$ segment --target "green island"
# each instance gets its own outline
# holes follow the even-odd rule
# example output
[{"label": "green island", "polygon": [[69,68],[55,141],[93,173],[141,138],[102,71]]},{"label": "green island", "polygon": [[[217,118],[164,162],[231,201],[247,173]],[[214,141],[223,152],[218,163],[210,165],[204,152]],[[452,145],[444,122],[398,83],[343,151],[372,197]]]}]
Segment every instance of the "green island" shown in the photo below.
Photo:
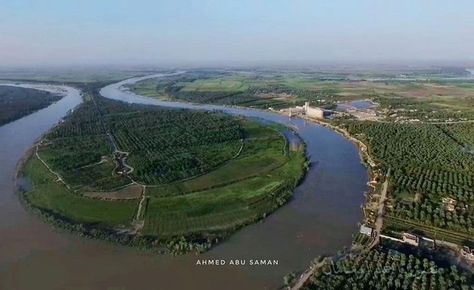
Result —
[{"label": "green island", "polygon": [[135,246],[158,249],[163,252],[180,253],[188,251],[204,251],[241,227],[263,218],[281,206],[290,198],[295,187],[303,177],[308,165],[303,144],[296,147],[290,146],[283,132],[287,128],[274,124],[263,124],[256,120],[230,116],[222,113],[128,104],[99,97],[95,92],[84,96],[84,103],[42,138],[31,152],[31,156],[25,163],[21,173],[31,184],[31,188],[22,193],[23,198],[30,207],[52,223],[88,237],[96,237]]},{"label": "green island", "polygon": [[[360,289],[362,284],[372,289],[406,289],[465,289],[472,284],[472,278],[463,269],[458,276],[455,268],[434,266],[433,256],[442,249],[449,249],[452,255],[472,264],[474,242],[474,79],[466,78],[469,73],[461,67],[423,70],[375,72],[351,71],[327,72],[321,71],[305,72],[253,71],[247,72],[193,71],[160,79],[150,79],[134,84],[129,88],[137,93],[160,99],[242,106],[270,110],[288,114],[288,108],[296,108],[308,101],[315,107],[325,110],[330,118],[316,119],[303,115],[299,116],[320,123],[337,131],[354,141],[359,147],[361,155],[369,170],[371,191],[367,193],[361,232],[355,233],[350,257],[335,257],[338,264],[350,267],[365,265],[370,269],[359,276],[353,274],[325,276],[320,273],[322,264],[314,263],[298,280],[294,274],[285,277],[285,284],[292,289]],[[409,256],[391,249],[388,245],[395,240],[406,246],[434,251],[434,254]],[[377,267],[383,267],[384,263],[395,263],[394,258],[413,261],[399,266],[394,271],[408,274],[398,277],[377,273]],[[416,265],[428,263],[435,273],[423,275],[424,267],[410,266],[412,262]],[[380,262],[368,262],[380,258]],[[470,279],[462,278],[466,274]]]},{"label": "green island", "polygon": [[21,118],[34,112],[44,108],[61,99],[62,97],[56,94],[44,91],[28,88],[0,85],[0,126]]}]

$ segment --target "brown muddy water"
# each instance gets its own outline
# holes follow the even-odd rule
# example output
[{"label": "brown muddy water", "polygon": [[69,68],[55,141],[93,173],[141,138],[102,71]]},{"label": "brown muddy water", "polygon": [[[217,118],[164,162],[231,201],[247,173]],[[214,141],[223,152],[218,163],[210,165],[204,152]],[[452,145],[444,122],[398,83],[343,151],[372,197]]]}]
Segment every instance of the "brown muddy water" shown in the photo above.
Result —
[{"label": "brown muddy water", "polygon": [[[136,82],[140,77],[104,87],[101,92],[103,96],[125,101],[195,109],[222,110],[228,113],[262,118],[266,120],[292,125],[307,144],[307,149],[312,165],[303,183],[295,190],[294,197],[289,203],[261,222],[248,226],[233,234],[230,238],[203,255],[192,254],[176,257],[164,256],[95,240],[89,240],[54,229],[37,218],[24,208],[15,192],[15,173],[17,164],[27,149],[44,133],[66,115],[67,111],[80,103],[81,99],[78,91],[69,87],[67,97],[49,107],[6,125],[0,127],[0,289],[199,289],[205,290],[220,289],[276,289],[282,284],[283,276],[291,271],[302,270],[318,255],[331,254],[349,245],[362,215],[360,207],[363,201],[363,192],[367,190],[367,171],[361,163],[357,148],[352,143],[330,129],[298,119],[292,119],[273,113],[244,109],[162,102],[138,96],[120,89],[123,84]],[[196,266],[197,260],[216,259],[225,261],[225,266]],[[278,265],[266,266],[249,265],[255,259],[277,260]],[[243,266],[228,265],[233,259],[244,260],[247,264]]]}]

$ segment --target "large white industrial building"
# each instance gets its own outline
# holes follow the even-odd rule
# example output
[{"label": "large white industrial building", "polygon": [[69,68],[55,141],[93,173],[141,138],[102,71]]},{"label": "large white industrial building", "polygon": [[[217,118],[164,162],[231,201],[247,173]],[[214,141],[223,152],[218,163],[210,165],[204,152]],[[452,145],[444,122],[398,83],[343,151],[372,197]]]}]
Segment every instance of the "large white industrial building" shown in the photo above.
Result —
[{"label": "large white industrial building", "polygon": [[309,102],[305,102],[304,106],[298,106],[291,108],[289,108],[289,116],[291,117],[294,115],[305,115],[309,117],[319,119],[323,119],[324,117],[324,110],[320,108],[316,107],[310,107]]},{"label": "large white industrial building", "polygon": [[304,109],[304,111],[305,115],[306,115],[313,118],[322,119],[324,118],[324,110],[320,108],[316,107],[311,107],[309,104],[309,102],[305,102]]}]

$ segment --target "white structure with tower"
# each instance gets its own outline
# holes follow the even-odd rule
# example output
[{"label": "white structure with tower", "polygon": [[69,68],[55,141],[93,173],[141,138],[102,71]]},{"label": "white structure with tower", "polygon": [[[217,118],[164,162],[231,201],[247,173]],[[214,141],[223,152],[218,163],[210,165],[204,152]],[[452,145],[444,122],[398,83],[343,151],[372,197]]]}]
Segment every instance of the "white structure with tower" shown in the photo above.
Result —
[{"label": "white structure with tower", "polygon": [[311,107],[309,104],[309,102],[305,102],[304,109],[304,111],[305,115],[306,115],[313,118],[322,119],[324,118],[324,110],[318,107]]},{"label": "white structure with tower", "polygon": [[309,103],[310,102],[305,102],[304,106],[298,106],[291,108],[291,107],[288,109],[289,117],[291,117],[294,115],[305,115],[309,117],[319,119],[323,119],[324,117],[324,110],[318,107],[311,107]]}]

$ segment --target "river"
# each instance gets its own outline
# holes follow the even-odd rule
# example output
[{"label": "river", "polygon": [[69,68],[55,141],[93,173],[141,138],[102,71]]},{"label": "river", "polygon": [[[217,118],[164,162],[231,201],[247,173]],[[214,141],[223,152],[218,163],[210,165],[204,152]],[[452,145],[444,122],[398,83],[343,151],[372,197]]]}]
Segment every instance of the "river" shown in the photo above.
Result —
[{"label": "river", "polygon": [[[190,254],[178,257],[162,256],[97,240],[87,240],[72,234],[55,230],[25,210],[15,193],[14,177],[17,163],[28,148],[71,109],[80,103],[79,92],[70,88],[67,96],[51,106],[0,128],[0,263],[0,289],[206,289],[275,289],[282,284],[282,277],[292,270],[304,270],[313,258],[319,255],[332,254],[351,243],[352,236],[357,230],[357,223],[363,218],[360,206],[363,202],[363,192],[367,190],[367,170],[361,163],[356,146],[342,136],[327,128],[299,119],[293,119],[274,113],[249,109],[165,102],[139,96],[121,89],[123,85],[135,82],[143,78],[134,78],[105,87],[100,91],[103,96],[128,102],[209,110],[222,110],[228,113],[256,117],[289,125],[298,132],[307,145],[307,150],[312,166],[302,184],[296,188],[293,200],[261,222],[245,227],[207,253],[200,255]],[[196,266],[197,259],[261,259],[279,260],[277,266],[221,266]]]}]

